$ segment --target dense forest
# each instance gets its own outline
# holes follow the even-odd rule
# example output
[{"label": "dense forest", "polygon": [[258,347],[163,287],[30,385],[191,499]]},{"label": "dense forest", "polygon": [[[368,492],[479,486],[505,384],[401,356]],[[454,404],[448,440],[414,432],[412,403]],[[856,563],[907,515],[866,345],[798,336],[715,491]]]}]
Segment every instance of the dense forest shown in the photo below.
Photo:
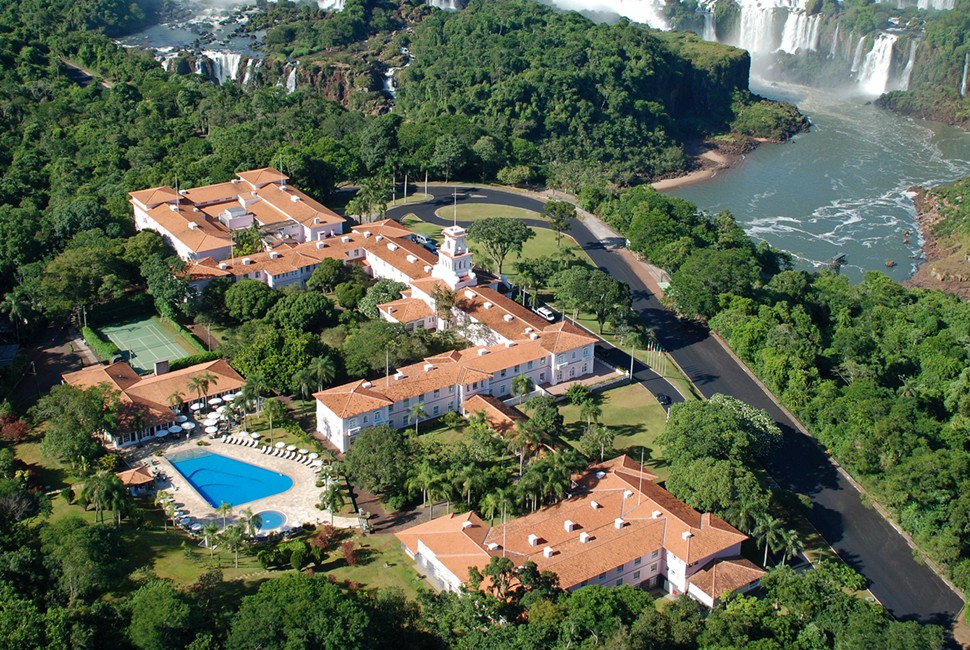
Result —
[{"label": "dense forest", "polygon": [[[692,203],[660,195],[649,188],[635,188],[613,197],[591,187],[582,195],[587,206],[596,209],[612,224],[627,234],[632,248],[671,273],[669,304],[683,315],[705,319],[844,466],[885,504],[928,555],[943,565],[962,588],[970,587],[970,548],[966,532],[970,516],[970,369],[970,304],[940,291],[906,289],[880,272],[869,272],[857,286],[832,270],[815,273],[791,270],[788,257],[752,243],[726,214],[700,214]],[[947,189],[959,213],[960,186]],[[953,228],[962,228],[965,215],[953,217]]]}]

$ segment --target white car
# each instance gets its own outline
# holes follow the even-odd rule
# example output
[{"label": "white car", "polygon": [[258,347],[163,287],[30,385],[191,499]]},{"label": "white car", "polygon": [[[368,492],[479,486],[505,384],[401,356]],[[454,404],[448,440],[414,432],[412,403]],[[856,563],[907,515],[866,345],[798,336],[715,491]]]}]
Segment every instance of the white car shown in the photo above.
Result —
[{"label": "white car", "polygon": [[534,311],[539,315],[546,320],[550,322],[555,322],[557,318],[556,314],[552,310],[545,306],[542,306],[535,309]]}]

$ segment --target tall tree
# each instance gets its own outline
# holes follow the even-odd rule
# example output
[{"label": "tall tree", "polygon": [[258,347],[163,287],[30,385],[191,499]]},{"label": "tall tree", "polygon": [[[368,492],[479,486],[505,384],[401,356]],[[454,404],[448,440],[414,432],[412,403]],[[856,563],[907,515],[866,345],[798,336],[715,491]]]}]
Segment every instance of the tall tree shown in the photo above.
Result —
[{"label": "tall tree", "polygon": [[494,263],[498,274],[502,274],[504,260],[510,252],[521,253],[523,244],[535,236],[535,232],[521,220],[507,217],[488,217],[473,222],[467,231],[469,239],[480,244],[487,257]]},{"label": "tall tree", "polygon": [[569,230],[571,221],[575,218],[576,214],[575,206],[567,201],[559,201],[553,200],[546,202],[544,210],[544,216],[549,220],[550,226],[556,234],[557,247],[561,247],[561,242],[562,234]]}]

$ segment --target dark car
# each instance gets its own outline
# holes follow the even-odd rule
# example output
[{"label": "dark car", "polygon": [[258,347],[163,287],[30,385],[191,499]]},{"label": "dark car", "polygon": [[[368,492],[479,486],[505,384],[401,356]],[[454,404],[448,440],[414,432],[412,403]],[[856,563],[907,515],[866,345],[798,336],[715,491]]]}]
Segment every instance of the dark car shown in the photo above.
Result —
[{"label": "dark car", "polygon": [[667,406],[671,404],[671,400],[670,397],[662,393],[656,394],[656,398],[659,404],[663,406]]}]

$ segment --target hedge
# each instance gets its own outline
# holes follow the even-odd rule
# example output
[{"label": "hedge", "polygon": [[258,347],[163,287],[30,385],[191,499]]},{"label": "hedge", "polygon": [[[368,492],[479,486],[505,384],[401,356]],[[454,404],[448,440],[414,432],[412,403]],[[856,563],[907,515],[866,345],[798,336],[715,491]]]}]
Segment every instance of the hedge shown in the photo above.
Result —
[{"label": "hedge", "polygon": [[89,326],[82,327],[81,333],[84,339],[94,352],[98,356],[104,360],[109,361],[113,359],[115,355],[121,354],[121,350],[113,343],[109,340],[107,340]]},{"label": "hedge", "polygon": [[[179,323],[164,316],[160,316],[159,319],[163,322],[169,325],[179,332],[184,338],[188,340],[191,345],[198,350],[200,354],[207,353],[209,352],[208,348],[198,340],[198,338],[189,330]],[[200,355],[192,355],[196,357]]]},{"label": "hedge", "polygon": [[88,322],[95,327],[113,324],[117,322],[132,320],[139,316],[152,315],[155,311],[154,301],[146,294],[133,294],[124,296],[93,308],[88,315]]},{"label": "hedge", "polygon": [[169,364],[169,371],[179,370],[191,366],[215,360],[221,358],[222,354],[218,351],[209,351],[201,353],[187,356],[172,360]]}]

